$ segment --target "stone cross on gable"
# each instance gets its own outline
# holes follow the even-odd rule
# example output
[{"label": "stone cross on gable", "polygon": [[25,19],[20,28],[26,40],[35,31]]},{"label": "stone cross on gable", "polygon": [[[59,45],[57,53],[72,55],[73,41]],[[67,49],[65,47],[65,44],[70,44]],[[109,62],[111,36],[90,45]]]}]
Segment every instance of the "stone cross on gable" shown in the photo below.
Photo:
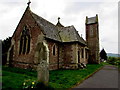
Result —
[{"label": "stone cross on gable", "polygon": [[29,0],[27,4],[28,4],[28,7],[30,5],[31,1]]}]

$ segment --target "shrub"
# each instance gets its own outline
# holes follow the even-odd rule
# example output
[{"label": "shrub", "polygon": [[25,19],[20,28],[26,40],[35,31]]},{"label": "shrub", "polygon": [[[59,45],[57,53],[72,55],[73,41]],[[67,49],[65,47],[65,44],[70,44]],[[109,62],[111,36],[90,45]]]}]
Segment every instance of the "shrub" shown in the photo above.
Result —
[{"label": "shrub", "polygon": [[120,57],[109,57],[107,62],[110,64],[115,65],[120,65]]}]

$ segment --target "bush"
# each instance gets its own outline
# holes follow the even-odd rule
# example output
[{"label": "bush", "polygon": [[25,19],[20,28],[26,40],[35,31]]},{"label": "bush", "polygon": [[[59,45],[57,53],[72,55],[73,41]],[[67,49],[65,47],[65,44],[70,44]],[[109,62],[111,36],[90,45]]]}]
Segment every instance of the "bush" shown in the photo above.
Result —
[{"label": "bush", "polygon": [[106,61],[110,64],[115,65],[120,65],[120,57],[108,57],[108,61]]}]

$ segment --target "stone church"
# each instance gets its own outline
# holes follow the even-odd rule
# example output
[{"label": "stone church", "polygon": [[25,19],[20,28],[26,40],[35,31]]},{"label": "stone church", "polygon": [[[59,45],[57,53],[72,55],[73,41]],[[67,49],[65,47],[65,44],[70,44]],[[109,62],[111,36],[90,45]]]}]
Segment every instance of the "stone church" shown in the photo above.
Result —
[{"label": "stone church", "polygon": [[27,69],[36,69],[37,65],[39,64],[41,60],[46,60],[49,66],[49,70],[64,69],[78,69],[80,64],[83,63],[83,64],[92,63],[99,63],[99,40],[98,21],[98,16],[92,17],[90,18],[86,17],[86,24],[85,22],[86,28],[86,42],[78,33],[78,32],[73,25],[71,26],[65,26],[60,23],[60,18],[58,18],[58,21],[56,25],[55,25],[43,18],[37,15],[30,10],[30,6],[29,5],[31,3],[28,3],[28,5],[17,27],[13,34],[11,42],[11,45],[8,52],[7,59],[7,63],[9,66],[22,68]]}]

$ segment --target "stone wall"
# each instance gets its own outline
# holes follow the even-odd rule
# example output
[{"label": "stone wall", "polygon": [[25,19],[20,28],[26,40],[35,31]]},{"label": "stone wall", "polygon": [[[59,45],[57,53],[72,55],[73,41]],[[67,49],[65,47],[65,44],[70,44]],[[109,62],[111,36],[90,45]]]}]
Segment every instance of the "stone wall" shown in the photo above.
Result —
[{"label": "stone wall", "polygon": [[[63,44],[59,51],[60,52],[59,55],[60,53],[59,62],[60,62],[59,65],[60,68],[69,69],[77,69],[78,67],[78,62],[87,64],[88,60],[88,58],[85,58],[86,54],[84,49],[84,58],[81,57],[81,48],[84,48],[85,50],[85,46],[81,46],[80,44],[76,43],[66,43],[64,44]],[[78,50],[79,52],[79,60],[81,61],[78,61]]]},{"label": "stone wall", "polygon": [[58,52],[59,48],[59,43],[55,41],[51,40],[47,40],[47,42],[49,50],[49,68],[50,70],[54,70],[59,68],[59,62],[58,64],[59,60],[59,50]]},{"label": "stone wall", "polygon": [[[89,55],[90,53],[89,58],[90,56],[89,60],[89,63],[99,63],[99,58],[100,60],[99,55],[99,36],[98,23],[96,23],[94,24],[86,25],[86,37],[87,43],[89,50]],[[93,35],[91,35],[91,34],[91,30],[93,30],[92,34],[93,32]]]},{"label": "stone wall", "polygon": [[74,56],[73,51],[72,44],[71,43],[67,43],[63,45],[62,55],[63,59],[62,57],[63,61],[63,65],[62,68],[66,68],[67,69],[71,68],[71,64],[74,62],[72,62],[74,57],[73,54]]},{"label": "stone wall", "polygon": [[[77,49],[79,53],[77,53],[77,61],[78,59],[77,63],[82,63],[87,64],[88,62],[88,57],[89,53],[88,55],[88,50],[87,46],[81,45],[79,44],[77,45],[78,49]],[[79,55],[78,56],[78,54],[79,54]],[[86,54],[87,54],[87,55],[86,56]]]}]

